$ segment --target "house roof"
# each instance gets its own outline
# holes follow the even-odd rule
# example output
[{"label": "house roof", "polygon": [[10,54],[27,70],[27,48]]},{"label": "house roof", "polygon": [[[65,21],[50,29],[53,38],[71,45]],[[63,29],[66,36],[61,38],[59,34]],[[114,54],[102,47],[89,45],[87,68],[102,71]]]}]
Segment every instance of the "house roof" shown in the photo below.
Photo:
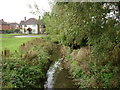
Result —
[{"label": "house roof", "polygon": [[16,23],[10,23],[11,26],[15,26],[19,24]]},{"label": "house roof", "polygon": [[25,23],[25,21],[21,21],[19,25],[24,25]]},{"label": "house roof", "polygon": [[0,21],[0,25],[9,25],[6,21],[5,23],[3,19],[2,19]]},{"label": "house roof", "polygon": [[37,24],[44,25],[42,22],[34,18],[29,18],[29,19],[25,21],[21,21],[20,24],[21,25],[33,25]]},{"label": "house roof", "polygon": [[24,23],[27,25],[29,25],[38,24],[36,19],[35,18],[31,18],[29,19]]}]

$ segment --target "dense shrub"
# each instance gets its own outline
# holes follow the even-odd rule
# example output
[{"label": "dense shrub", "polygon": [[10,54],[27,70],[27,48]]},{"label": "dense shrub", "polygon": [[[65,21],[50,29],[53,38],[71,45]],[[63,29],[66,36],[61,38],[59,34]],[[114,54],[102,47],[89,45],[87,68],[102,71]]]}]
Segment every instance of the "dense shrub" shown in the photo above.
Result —
[{"label": "dense shrub", "polygon": [[2,74],[3,82],[3,88],[42,88],[45,86],[43,86],[46,79],[46,73],[51,63],[58,59],[60,56],[60,50],[59,52],[60,46],[55,44],[54,44],[50,42],[45,41],[42,39],[35,39],[33,40],[28,42],[21,46],[21,51],[19,52],[13,53],[9,56],[7,57],[3,56],[3,70]]},{"label": "dense shrub", "polygon": [[[25,63],[21,65],[20,62],[24,62],[22,61],[16,62],[16,59],[15,62],[10,62],[9,64],[7,60],[6,65],[3,66],[3,84],[4,88],[36,88],[34,87],[38,88],[42,87],[41,82],[44,82],[42,81],[40,80],[44,80],[45,76],[41,69],[40,69],[38,65],[36,66],[25,65],[27,64]],[[37,83],[40,82],[40,84]]]},{"label": "dense shrub", "polygon": [[16,58],[15,56],[15,58],[11,56],[9,58],[3,59],[3,86],[6,88],[42,88],[46,77],[46,69],[47,71],[49,64],[48,66],[48,61],[49,57],[45,52],[41,52],[37,57],[38,57],[38,59],[34,60],[35,57],[34,57],[31,59],[27,58],[23,60],[18,57]]},{"label": "dense shrub", "polygon": [[[43,18],[44,23],[45,21],[46,29],[46,33],[47,31],[50,35],[57,36],[55,35],[61,36],[58,38],[58,42],[73,49],[78,49],[82,47],[87,46],[91,48],[90,51],[90,56],[85,54],[84,56],[84,54],[85,50],[84,52],[80,51],[78,53],[81,52],[83,53],[82,55],[80,54],[77,55],[77,50],[73,56],[69,55],[65,55],[68,59],[65,61],[74,78],[77,78],[78,84],[79,82],[80,87],[97,87],[104,88],[119,87],[120,78],[117,76],[119,76],[120,68],[118,63],[119,63],[120,58],[118,58],[120,54],[120,29],[119,22],[120,24],[119,15],[120,13],[119,2],[113,3],[106,3],[96,2],[92,3],[88,2],[73,2],[75,3],[69,2],[55,2],[52,7],[52,12],[50,13],[46,13]],[[85,56],[85,55],[90,57],[80,59]],[[112,11],[113,15],[114,16],[110,15],[109,17],[108,13],[109,15]],[[103,72],[104,68],[107,72]],[[111,69],[108,72],[107,70]]]},{"label": "dense shrub", "polygon": [[4,34],[17,33],[21,32],[20,31],[19,29],[15,29],[11,30],[2,30],[1,33]]},{"label": "dense shrub", "polygon": [[120,84],[120,76],[119,78],[120,70],[119,60],[120,60],[118,57],[119,57],[118,54],[120,52],[120,48],[119,50],[117,45],[111,53],[111,57],[110,55],[109,57],[110,52],[109,54],[106,54],[106,57],[102,59],[104,60],[98,61],[97,58],[91,58],[90,60],[91,53],[89,51],[90,48],[84,47],[79,50],[74,50],[71,54],[70,52],[67,54],[65,56],[64,64],[67,69],[69,69],[70,72],[73,77],[76,84],[79,85],[79,88],[87,88],[85,87],[90,88],[119,88]]}]

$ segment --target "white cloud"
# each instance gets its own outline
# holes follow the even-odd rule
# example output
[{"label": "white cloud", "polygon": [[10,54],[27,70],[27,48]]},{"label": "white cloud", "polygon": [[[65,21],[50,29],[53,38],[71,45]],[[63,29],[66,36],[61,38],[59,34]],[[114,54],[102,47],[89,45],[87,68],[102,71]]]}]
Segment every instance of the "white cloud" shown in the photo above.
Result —
[{"label": "white cloud", "polygon": [[38,17],[30,13],[30,9],[31,10],[28,6],[29,4],[34,5],[34,2],[36,2],[40,9],[40,10],[43,9],[46,11],[50,11],[50,7],[48,3],[48,0],[0,0],[0,19],[4,19],[4,21],[11,22],[16,22],[14,21],[19,22],[24,19],[25,15],[27,18],[33,17],[37,18]]}]

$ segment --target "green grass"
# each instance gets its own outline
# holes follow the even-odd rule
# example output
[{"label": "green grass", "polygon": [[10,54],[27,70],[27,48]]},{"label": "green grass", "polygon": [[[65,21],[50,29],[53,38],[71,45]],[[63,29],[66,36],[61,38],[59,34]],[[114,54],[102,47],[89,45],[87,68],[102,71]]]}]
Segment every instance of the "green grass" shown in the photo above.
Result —
[{"label": "green grass", "polygon": [[[23,43],[24,43],[28,41],[36,38],[36,37],[28,37],[30,38],[24,37],[26,38],[2,38],[2,40],[0,40],[1,41],[3,42],[1,42],[0,43],[2,43],[2,50],[7,49],[8,49],[12,52],[16,51],[14,50],[19,50],[19,46]],[[37,37],[37,38],[38,38],[39,37]]]},{"label": "green grass", "polygon": [[1,37],[10,37],[16,35],[26,35],[24,34],[0,34]]},{"label": "green grass", "polygon": [[17,35],[15,36],[20,35],[28,35],[37,36],[41,36],[38,34],[0,34],[0,37],[11,37]]},{"label": "green grass", "polygon": [[27,41],[37,38],[41,38],[39,37],[26,37],[22,38],[24,37],[20,38],[4,38],[7,37],[11,37],[15,35],[30,35],[35,36],[39,36],[41,35],[29,34],[0,34],[0,37],[4,37],[2,38],[0,38],[0,51],[5,50],[3,49],[8,49],[12,52],[16,50],[19,50],[19,46],[23,43],[27,42]]}]

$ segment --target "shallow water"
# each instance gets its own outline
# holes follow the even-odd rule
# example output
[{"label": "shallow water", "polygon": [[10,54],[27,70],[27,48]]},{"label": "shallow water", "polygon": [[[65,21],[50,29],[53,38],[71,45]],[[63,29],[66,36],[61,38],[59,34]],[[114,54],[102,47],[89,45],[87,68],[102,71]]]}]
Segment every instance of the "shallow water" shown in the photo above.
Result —
[{"label": "shallow water", "polygon": [[68,71],[61,67],[63,66],[61,64],[62,60],[59,60],[57,61],[52,65],[50,67],[47,73],[47,80],[44,85],[44,88],[77,88],[72,81],[72,79],[68,77],[70,76],[68,73]]}]

